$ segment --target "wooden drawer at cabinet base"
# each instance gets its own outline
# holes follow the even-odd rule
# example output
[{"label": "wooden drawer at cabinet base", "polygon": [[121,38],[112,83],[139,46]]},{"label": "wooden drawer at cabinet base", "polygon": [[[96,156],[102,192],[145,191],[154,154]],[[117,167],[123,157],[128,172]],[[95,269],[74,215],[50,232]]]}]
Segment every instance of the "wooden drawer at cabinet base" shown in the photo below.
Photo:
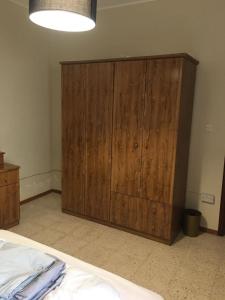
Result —
[{"label": "wooden drawer at cabinet base", "polygon": [[128,228],[166,240],[170,241],[171,237],[170,231],[171,206],[167,204],[134,197],[123,195],[118,193],[112,192],[111,199],[111,223],[116,225],[121,226]]}]

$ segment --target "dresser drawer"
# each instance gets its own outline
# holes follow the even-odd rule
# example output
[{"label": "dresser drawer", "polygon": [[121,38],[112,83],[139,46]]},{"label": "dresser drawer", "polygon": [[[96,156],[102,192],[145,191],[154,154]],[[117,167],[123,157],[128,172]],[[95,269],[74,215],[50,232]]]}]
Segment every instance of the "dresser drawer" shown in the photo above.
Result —
[{"label": "dresser drawer", "polygon": [[4,186],[17,183],[19,180],[19,173],[17,168],[16,170],[12,170],[4,172],[0,172],[0,187],[3,186]]},{"label": "dresser drawer", "polygon": [[19,185],[20,184],[10,184],[12,185],[8,185],[1,187],[0,188],[0,228],[7,229],[16,225],[19,223],[20,214]]}]

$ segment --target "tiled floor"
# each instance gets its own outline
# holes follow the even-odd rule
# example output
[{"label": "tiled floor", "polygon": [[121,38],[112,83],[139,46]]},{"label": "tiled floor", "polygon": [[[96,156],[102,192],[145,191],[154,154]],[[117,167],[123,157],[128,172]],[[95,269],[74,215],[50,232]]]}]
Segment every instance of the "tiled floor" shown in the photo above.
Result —
[{"label": "tiled floor", "polygon": [[194,300],[225,300],[225,238],[218,237],[213,235],[203,234],[196,238],[192,238],[180,236],[177,242],[171,247],[153,241],[81,219],[61,213],[60,208],[60,196],[56,194],[49,194],[49,195],[29,203],[22,206],[21,210],[21,224],[11,229],[14,232],[55,248],[90,263],[122,276],[140,285],[160,293],[167,300],[187,299]]}]

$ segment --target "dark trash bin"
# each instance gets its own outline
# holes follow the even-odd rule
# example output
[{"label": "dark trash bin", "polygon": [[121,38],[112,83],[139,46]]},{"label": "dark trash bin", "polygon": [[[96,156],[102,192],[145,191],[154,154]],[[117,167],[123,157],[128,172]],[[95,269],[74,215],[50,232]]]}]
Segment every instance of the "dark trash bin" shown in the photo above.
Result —
[{"label": "dark trash bin", "polygon": [[183,233],[191,237],[195,237],[199,235],[200,230],[201,212],[197,210],[191,209],[185,209],[184,211],[183,228]]}]

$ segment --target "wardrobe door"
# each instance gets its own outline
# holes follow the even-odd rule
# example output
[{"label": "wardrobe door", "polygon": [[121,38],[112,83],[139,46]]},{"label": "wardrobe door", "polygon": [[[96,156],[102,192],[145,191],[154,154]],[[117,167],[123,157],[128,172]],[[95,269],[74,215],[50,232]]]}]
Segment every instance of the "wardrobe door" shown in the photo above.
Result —
[{"label": "wardrobe door", "polygon": [[115,65],[114,90],[114,102],[113,123],[112,168],[112,191],[136,197],[140,196],[141,164],[142,138],[143,104],[144,106],[145,83],[146,61],[138,60],[140,61],[131,61],[117,62]]},{"label": "wardrobe door", "polygon": [[146,88],[146,94],[144,110],[143,125],[143,140],[142,163],[142,179],[141,184],[142,186],[141,197],[156,201],[171,203],[173,195],[173,186],[175,162],[179,109],[181,81],[182,59],[176,58],[171,58],[167,59],[156,59],[148,61]]},{"label": "wardrobe door", "polygon": [[113,81],[114,63],[93,63],[87,65],[87,72],[86,77],[87,83],[86,87],[87,91],[86,114],[86,178],[85,201],[85,214],[90,217],[96,218],[104,221],[109,220],[111,173],[111,151],[112,129],[112,114],[113,92]]},{"label": "wardrobe door", "polygon": [[82,64],[78,64],[74,65],[63,65],[62,72],[62,154],[63,158],[62,169],[62,209],[69,212],[81,214],[84,214],[84,199],[85,177],[85,114],[86,92],[85,88],[86,74],[86,65]]}]

